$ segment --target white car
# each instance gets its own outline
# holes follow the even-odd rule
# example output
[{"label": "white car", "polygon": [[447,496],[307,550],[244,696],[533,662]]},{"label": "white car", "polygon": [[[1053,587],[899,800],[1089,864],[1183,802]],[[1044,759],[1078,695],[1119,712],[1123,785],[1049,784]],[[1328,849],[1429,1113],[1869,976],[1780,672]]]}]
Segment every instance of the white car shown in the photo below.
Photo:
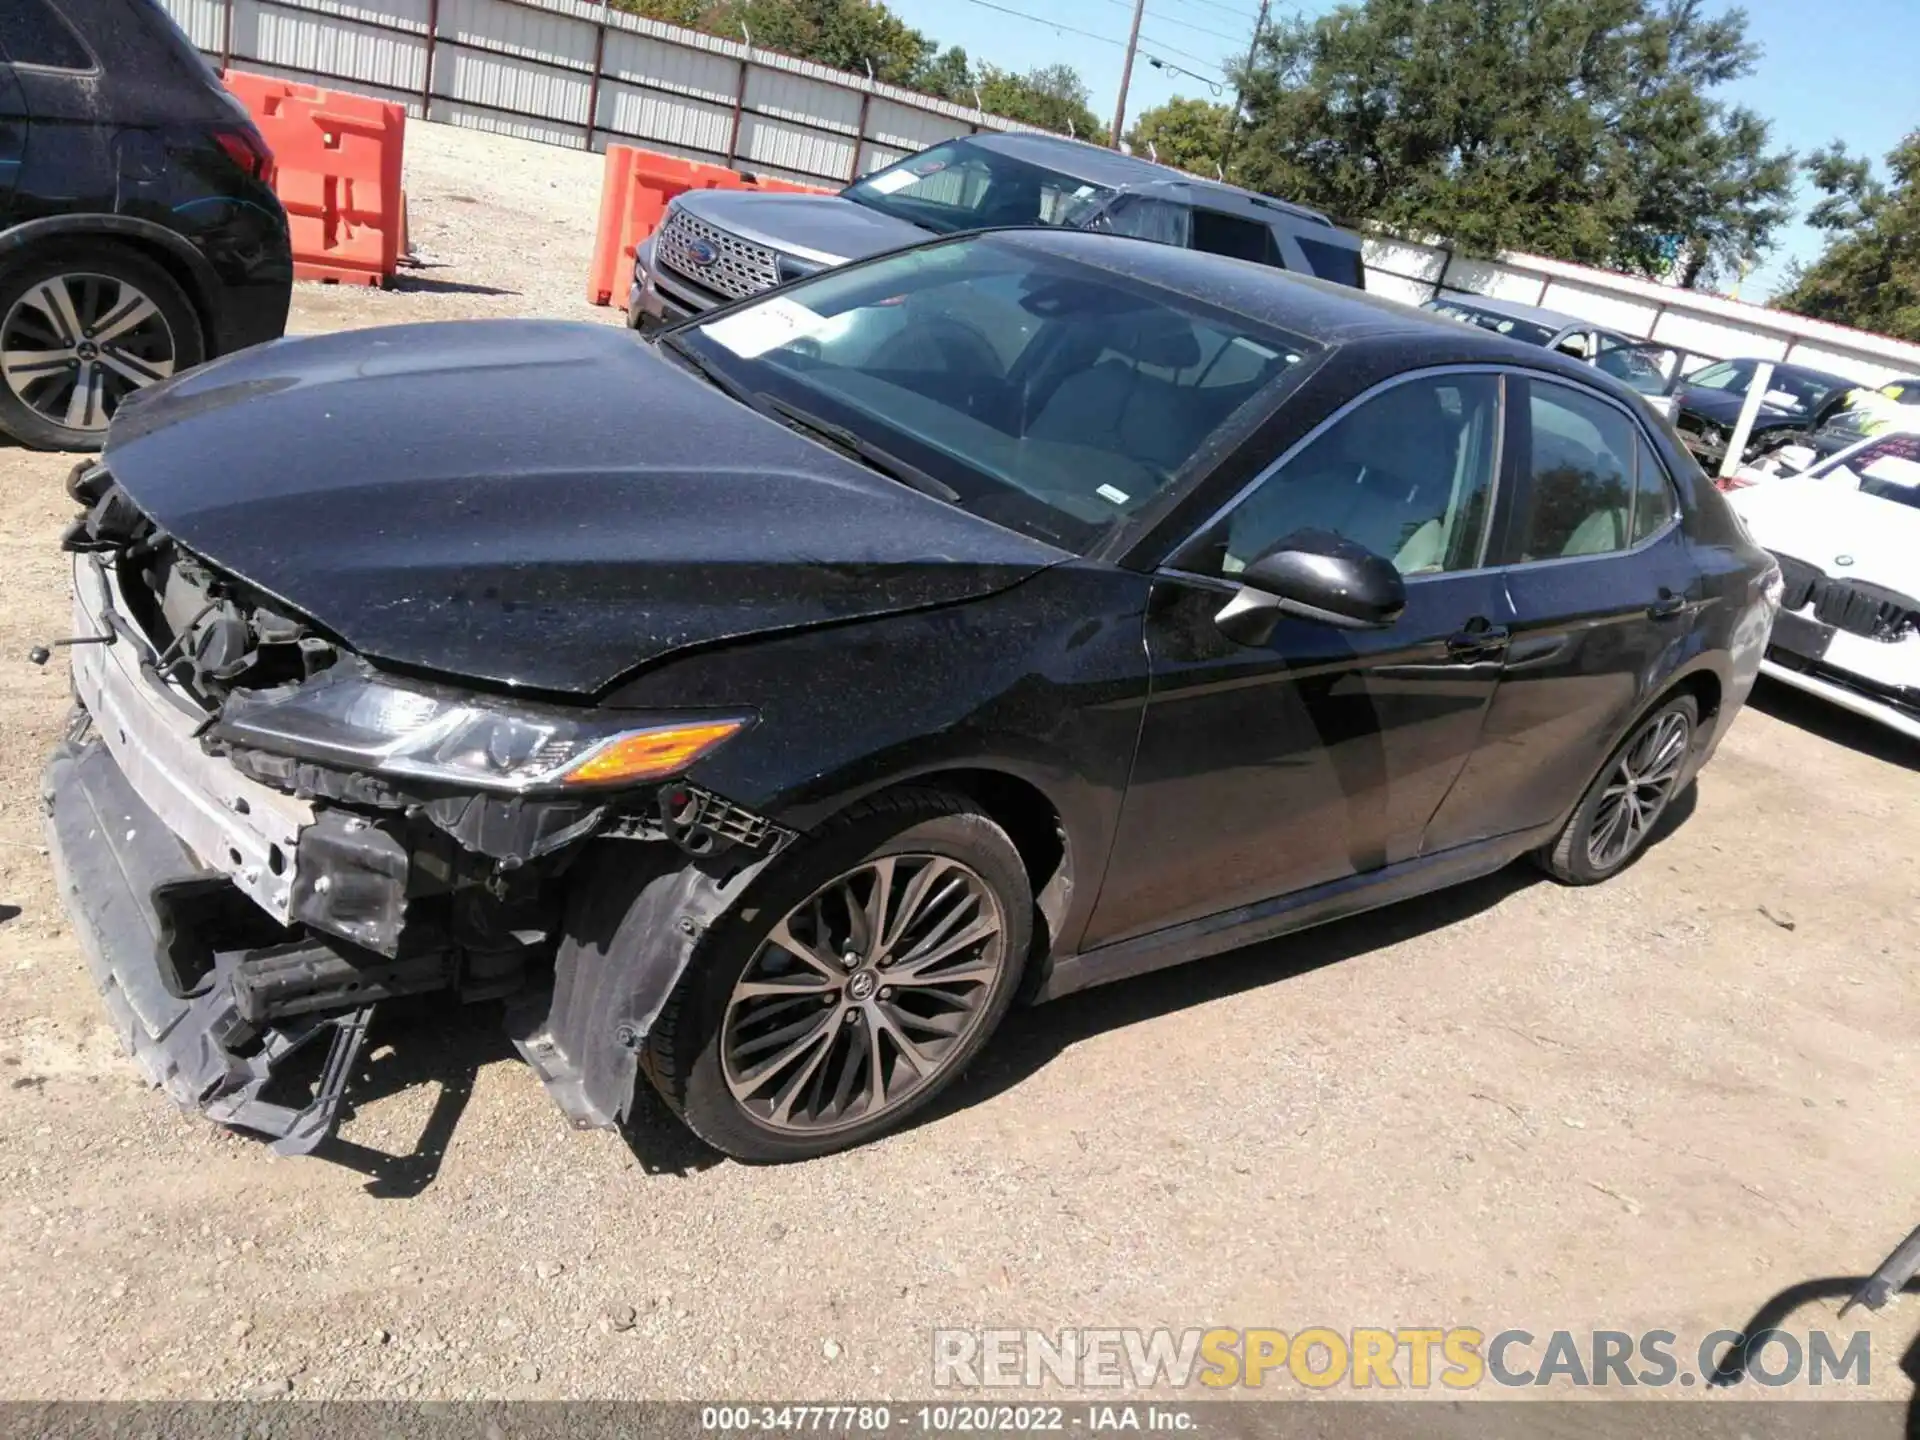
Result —
[{"label": "white car", "polygon": [[1727,496],[1755,539],[1777,557],[1783,573],[1784,596],[1761,667],[1763,673],[1920,739],[1920,433],[1887,433],[1864,440],[1804,472],[1731,487]]}]

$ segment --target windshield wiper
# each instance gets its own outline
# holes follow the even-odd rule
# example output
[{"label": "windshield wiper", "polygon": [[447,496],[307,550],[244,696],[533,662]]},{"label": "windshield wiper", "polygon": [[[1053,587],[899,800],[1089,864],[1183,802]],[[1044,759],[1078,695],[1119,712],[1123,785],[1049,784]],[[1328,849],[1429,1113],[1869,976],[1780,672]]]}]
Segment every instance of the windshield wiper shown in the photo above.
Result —
[{"label": "windshield wiper", "polygon": [[676,335],[670,333],[660,336],[659,343],[670,350],[701,377],[734,399],[764,413],[764,407],[758,403],[753,392],[708,362]]},{"label": "windshield wiper", "polygon": [[848,429],[765,392],[758,392],[745,399],[757,409],[775,414],[790,424],[850,453],[885,475],[921,492],[950,503],[959,503],[960,492],[935,477]]}]

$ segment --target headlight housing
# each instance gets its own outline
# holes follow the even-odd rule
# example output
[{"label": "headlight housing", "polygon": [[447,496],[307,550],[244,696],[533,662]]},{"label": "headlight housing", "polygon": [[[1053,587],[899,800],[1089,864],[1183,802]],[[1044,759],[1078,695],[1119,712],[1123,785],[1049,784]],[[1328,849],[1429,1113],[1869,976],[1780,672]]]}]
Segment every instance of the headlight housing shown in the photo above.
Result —
[{"label": "headlight housing", "polygon": [[343,665],[301,685],[274,692],[230,699],[213,734],[240,745],[386,775],[510,793],[614,787],[677,775],[747,725],[747,715],[637,715],[519,703],[409,682]]},{"label": "headlight housing", "polygon": [[818,273],[826,267],[818,262],[803,259],[780,251],[776,256],[776,270],[780,281],[786,282],[804,278]]}]

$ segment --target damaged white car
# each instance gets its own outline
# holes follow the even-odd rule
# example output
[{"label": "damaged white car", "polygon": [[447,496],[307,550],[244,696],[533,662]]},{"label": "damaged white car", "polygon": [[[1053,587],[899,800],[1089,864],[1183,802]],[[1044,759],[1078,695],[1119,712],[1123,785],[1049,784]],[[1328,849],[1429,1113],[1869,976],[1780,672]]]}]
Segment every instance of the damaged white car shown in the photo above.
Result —
[{"label": "damaged white car", "polygon": [[1778,557],[1786,590],[1761,672],[1920,739],[1920,563],[1920,433],[1895,433],[1871,437],[1800,474],[1733,486],[1728,497],[1756,541]]}]

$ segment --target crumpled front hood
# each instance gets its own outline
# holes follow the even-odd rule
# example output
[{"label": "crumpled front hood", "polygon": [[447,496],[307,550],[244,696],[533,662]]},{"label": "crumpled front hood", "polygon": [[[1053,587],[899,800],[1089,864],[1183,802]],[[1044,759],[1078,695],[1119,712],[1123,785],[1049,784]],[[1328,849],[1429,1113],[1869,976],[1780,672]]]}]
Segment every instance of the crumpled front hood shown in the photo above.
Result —
[{"label": "crumpled front hood", "polygon": [[1805,562],[1838,579],[1863,581],[1920,597],[1920,510],[1887,498],[1862,493],[1839,481],[1782,476],[1732,491],[1727,498],[1760,546]]},{"label": "crumpled front hood", "polygon": [[674,202],[695,216],[736,235],[771,248],[829,264],[853,260],[920,243],[932,238],[932,232],[836,195],[711,190],[686,192]]},{"label": "crumpled front hood", "polygon": [[[1729,428],[1735,426],[1744,403],[1744,396],[1725,391],[1701,388],[1682,388],[1678,398],[1678,409],[1688,411]],[[1804,426],[1811,422],[1811,415],[1770,404],[1763,400],[1756,413],[1755,428],[1760,430],[1794,426]]]},{"label": "crumpled front hood", "polygon": [[338,333],[247,349],[140,394],[120,409],[103,460],[134,501],[187,547],[304,614],[371,658],[495,684],[590,695],[636,667],[687,646],[964,600],[1004,588],[1062,558],[1061,553],[880,476],[734,402],[623,328],[557,322],[477,321]]}]

